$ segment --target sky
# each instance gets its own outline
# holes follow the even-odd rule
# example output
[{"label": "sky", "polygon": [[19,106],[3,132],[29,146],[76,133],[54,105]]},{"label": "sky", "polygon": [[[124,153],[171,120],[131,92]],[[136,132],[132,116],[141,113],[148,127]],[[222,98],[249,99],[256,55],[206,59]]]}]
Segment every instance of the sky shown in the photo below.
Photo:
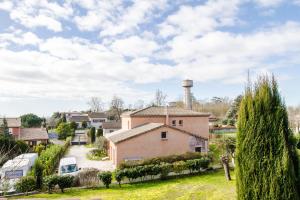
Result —
[{"label": "sky", "polygon": [[127,105],[134,105],[141,100],[147,103],[152,100],[157,89],[162,90],[167,96],[167,101],[178,100],[183,94],[182,79],[194,79],[193,95],[198,99],[207,100],[215,96],[232,98],[244,92],[248,71],[253,81],[260,74],[274,74],[279,82],[280,90],[287,105],[300,105],[300,0],[139,0],[58,0],[54,1],[40,0],[0,0],[0,116],[18,116],[25,113],[35,113],[41,116],[50,116],[53,111],[64,111],[85,110],[89,108],[87,103],[91,97],[100,97],[107,107],[114,94],[121,97]]}]

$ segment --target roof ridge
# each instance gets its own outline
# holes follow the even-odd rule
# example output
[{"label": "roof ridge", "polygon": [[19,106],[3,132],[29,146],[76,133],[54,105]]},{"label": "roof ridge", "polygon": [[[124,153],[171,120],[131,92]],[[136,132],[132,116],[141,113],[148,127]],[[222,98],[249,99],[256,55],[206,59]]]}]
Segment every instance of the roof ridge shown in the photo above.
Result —
[{"label": "roof ridge", "polygon": [[132,112],[131,114],[130,112],[130,116],[142,111],[143,111],[149,108],[154,107],[156,106],[147,106],[147,107],[140,109],[137,110]]}]

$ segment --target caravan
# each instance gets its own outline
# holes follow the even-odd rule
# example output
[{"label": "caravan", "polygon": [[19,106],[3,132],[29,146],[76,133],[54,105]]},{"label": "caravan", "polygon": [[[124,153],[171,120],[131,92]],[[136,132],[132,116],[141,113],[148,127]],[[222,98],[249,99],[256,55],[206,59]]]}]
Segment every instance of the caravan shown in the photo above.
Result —
[{"label": "caravan", "polygon": [[38,154],[34,153],[25,153],[27,154],[22,154],[18,156],[11,160],[9,160],[4,164],[0,170],[0,185],[9,185],[9,192],[10,192],[14,191],[14,187],[13,187],[18,180],[22,177],[26,175],[32,168],[35,162],[38,157]]},{"label": "caravan", "polygon": [[60,160],[58,172],[59,175],[73,175],[73,176],[78,174],[79,170],[81,170],[82,169],[78,168],[76,158],[74,157],[65,157],[67,158],[63,158]]}]

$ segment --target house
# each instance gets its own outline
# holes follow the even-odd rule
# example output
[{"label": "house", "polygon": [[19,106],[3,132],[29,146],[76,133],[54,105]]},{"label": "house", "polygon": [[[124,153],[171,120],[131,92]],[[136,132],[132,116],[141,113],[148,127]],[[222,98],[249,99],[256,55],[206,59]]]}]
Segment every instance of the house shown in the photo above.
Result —
[{"label": "house", "polygon": [[82,128],[82,123],[85,122],[87,123],[87,127],[95,127],[96,129],[101,128],[102,128],[102,123],[107,121],[107,116],[105,113],[101,112],[91,112],[85,113],[75,112],[71,112],[69,113],[65,113],[67,122],[76,122],[78,126],[78,128]]},{"label": "house", "polygon": [[[7,125],[9,129],[9,133],[14,136],[18,136],[20,134],[21,124],[21,118],[5,118],[7,122]],[[4,118],[0,118],[0,126],[2,126]]]},{"label": "house", "polygon": [[[5,118],[7,122],[7,125],[9,129],[9,133],[17,140],[21,140],[25,141],[28,145],[33,146],[37,145],[38,144],[43,143],[47,144],[49,139],[47,131],[45,128],[22,128],[21,125],[21,119],[19,118]],[[0,118],[0,127],[3,122],[3,118]]]},{"label": "house", "polygon": [[76,115],[72,115],[67,118],[67,122],[74,122],[76,123],[78,128],[83,128],[82,124],[85,122],[86,124],[87,122],[87,127],[91,126],[90,125],[89,122],[89,118],[87,114],[74,114]]},{"label": "house", "polygon": [[109,142],[109,157],[113,162],[114,165],[118,166],[121,162],[131,160],[138,160],[160,156],[165,156],[173,154],[182,154],[188,152],[208,152],[209,124],[209,118],[210,114],[198,112],[188,109],[174,107],[162,106],[158,107],[153,106],[135,111],[123,113],[121,116],[122,125],[122,129],[105,135]]},{"label": "house", "polygon": [[104,122],[107,122],[107,115],[105,113],[101,112],[91,112],[87,114],[89,115],[88,116],[90,124],[91,127],[95,127],[96,129],[103,128],[103,126],[102,128]]},{"label": "house", "polygon": [[46,129],[44,128],[21,128],[21,133],[18,138],[19,140],[23,140],[24,141],[30,146],[35,146],[41,143],[46,144],[48,143],[49,137]]},{"label": "house", "polygon": [[121,129],[121,121],[111,121],[109,122],[103,122],[102,126],[103,128],[103,133],[104,135],[110,133],[111,133],[120,129]]}]

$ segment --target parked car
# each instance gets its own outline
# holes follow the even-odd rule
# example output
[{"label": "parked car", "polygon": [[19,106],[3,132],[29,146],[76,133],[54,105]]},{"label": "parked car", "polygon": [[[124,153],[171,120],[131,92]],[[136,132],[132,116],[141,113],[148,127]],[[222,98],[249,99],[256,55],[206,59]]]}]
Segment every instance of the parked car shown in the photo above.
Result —
[{"label": "parked car", "polygon": [[60,160],[58,172],[59,175],[70,175],[74,176],[78,174],[78,172],[82,169],[78,168],[76,158],[74,157],[65,157],[67,158],[63,158]]}]

